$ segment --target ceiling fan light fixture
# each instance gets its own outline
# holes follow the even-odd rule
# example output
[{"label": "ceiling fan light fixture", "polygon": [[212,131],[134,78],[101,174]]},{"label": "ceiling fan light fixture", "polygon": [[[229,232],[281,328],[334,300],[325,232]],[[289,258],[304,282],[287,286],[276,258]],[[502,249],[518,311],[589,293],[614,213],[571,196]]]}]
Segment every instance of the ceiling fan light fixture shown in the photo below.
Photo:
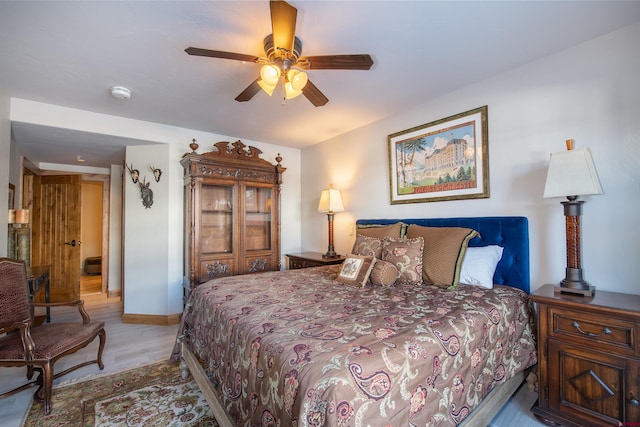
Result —
[{"label": "ceiling fan light fixture", "polygon": [[291,85],[293,89],[297,91],[301,91],[306,85],[308,81],[308,77],[306,73],[295,69],[290,69],[287,73],[287,80]]},{"label": "ceiling fan light fixture", "polygon": [[259,80],[257,83],[263,91],[267,93],[271,97],[277,84],[270,85],[266,82],[263,80]]},{"label": "ceiling fan light fixture", "polygon": [[279,68],[272,64],[266,64],[261,68],[260,75],[263,82],[270,86],[276,86],[279,80],[281,73]]},{"label": "ceiling fan light fixture", "polygon": [[295,89],[292,84],[291,82],[285,82],[284,86],[285,92],[285,99],[289,100],[294,98],[302,94],[303,93],[301,89],[299,90]]},{"label": "ceiling fan light fixture", "polygon": [[305,70],[369,70],[373,64],[373,60],[369,54],[353,54],[302,56],[302,41],[295,35],[297,16],[297,9],[284,0],[271,0],[269,3],[272,33],[267,35],[263,40],[263,46],[266,58],[234,52],[230,52],[192,47],[185,48],[185,52],[189,55],[216,58],[261,64],[260,77],[249,84],[234,100],[244,102],[251,100],[261,89],[271,96],[279,81],[283,80],[286,100],[303,94],[316,108],[326,105],[329,100],[308,78],[306,74],[299,70],[291,71],[292,67]]}]

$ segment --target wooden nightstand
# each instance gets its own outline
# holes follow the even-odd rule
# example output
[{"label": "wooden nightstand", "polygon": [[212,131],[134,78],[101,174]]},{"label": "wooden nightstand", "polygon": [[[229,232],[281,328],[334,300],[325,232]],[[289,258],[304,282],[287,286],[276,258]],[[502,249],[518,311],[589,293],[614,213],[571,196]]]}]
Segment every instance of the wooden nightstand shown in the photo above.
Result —
[{"label": "wooden nightstand", "polygon": [[328,265],[339,264],[343,262],[345,258],[343,255],[336,258],[323,258],[322,253],[310,252],[304,252],[302,253],[286,254],[289,260],[289,269],[297,269]]},{"label": "wooden nightstand", "polygon": [[625,422],[639,422],[640,416],[640,295],[631,295],[597,290],[593,298],[588,298],[566,294],[555,294],[553,285],[545,285],[531,295],[531,300],[537,303],[539,401],[532,411],[536,416],[549,424],[553,422],[572,427],[601,426],[618,426]]}]

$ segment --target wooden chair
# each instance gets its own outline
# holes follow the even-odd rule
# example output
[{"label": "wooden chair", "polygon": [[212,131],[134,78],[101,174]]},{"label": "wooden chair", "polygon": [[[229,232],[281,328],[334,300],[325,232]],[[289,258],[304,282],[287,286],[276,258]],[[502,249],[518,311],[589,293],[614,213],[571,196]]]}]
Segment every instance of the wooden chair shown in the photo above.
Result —
[{"label": "wooden chair", "polygon": [[[52,384],[54,379],[87,365],[97,363],[100,369],[103,369],[102,355],[106,339],[104,322],[91,322],[84,308],[84,302],[80,300],[67,303],[30,303],[26,271],[24,262],[0,257],[0,367],[27,367],[27,378],[30,382],[0,395],[1,397],[15,393],[33,385],[39,385],[33,399],[37,401],[43,401],[45,414],[49,414],[51,410]],[[82,319],[82,323],[51,323],[35,326],[31,314],[31,306],[40,307],[76,306]],[[54,364],[59,358],[76,352],[91,343],[98,335],[100,339],[97,359],[75,365],[64,371],[54,375]],[[38,377],[31,381],[34,371],[38,373]]]}]

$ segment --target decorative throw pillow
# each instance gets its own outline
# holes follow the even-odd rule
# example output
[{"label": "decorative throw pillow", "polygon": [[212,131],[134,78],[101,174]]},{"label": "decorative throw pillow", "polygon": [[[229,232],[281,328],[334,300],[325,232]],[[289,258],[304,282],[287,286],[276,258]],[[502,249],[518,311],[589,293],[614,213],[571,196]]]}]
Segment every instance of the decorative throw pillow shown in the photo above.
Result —
[{"label": "decorative throw pillow", "polygon": [[372,237],[381,239],[385,237],[390,237],[397,238],[402,237],[402,231],[405,224],[401,222],[398,222],[393,224],[385,226],[375,225],[358,225],[357,233],[368,237]]},{"label": "decorative throw pillow", "polygon": [[385,237],[383,241],[382,260],[392,263],[398,271],[398,275],[396,282],[402,284],[421,284],[423,281],[422,272],[423,268],[422,264],[424,243],[424,239],[420,237],[410,239],[406,238],[397,238]]},{"label": "decorative throw pillow", "polygon": [[370,280],[373,285],[380,286],[390,286],[394,284],[398,275],[398,271],[394,264],[390,262],[377,259],[370,275]]},{"label": "decorative throw pillow", "polygon": [[493,286],[493,278],[497,265],[502,257],[503,247],[495,245],[489,245],[481,247],[468,247],[463,261],[460,276],[460,283],[475,285],[491,289]]},{"label": "decorative throw pillow", "polygon": [[382,242],[380,238],[370,237],[361,234],[357,234],[355,242],[352,251],[353,254],[364,256],[372,256],[377,259],[381,259],[382,247]]},{"label": "decorative throw pillow", "polygon": [[352,286],[361,288],[365,286],[369,278],[375,259],[370,256],[361,256],[352,254],[348,254],[343,264],[341,270],[336,279],[336,281]]},{"label": "decorative throw pillow", "polygon": [[454,287],[458,285],[462,263],[469,240],[478,235],[477,231],[468,228],[454,227],[426,227],[412,224],[408,227],[407,238],[424,237],[423,261],[422,259],[424,282],[444,288]]}]

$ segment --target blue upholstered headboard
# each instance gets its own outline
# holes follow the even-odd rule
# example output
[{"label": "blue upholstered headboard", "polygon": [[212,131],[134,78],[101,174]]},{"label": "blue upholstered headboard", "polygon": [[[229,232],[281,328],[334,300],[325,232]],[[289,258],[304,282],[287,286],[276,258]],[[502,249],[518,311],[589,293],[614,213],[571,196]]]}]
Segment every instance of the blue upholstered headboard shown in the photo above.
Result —
[{"label": "blue upholstered headboard", "polygon": [[506,216],[504,217],[476,217],[442,218],[392,219],[363,219],[357,220],[356,225],[366,225],[375,224],[386,225],[400,222],[432,227],[464,227],[473,229],[479,232],[480,236],[474,238],[469,242],[469,246],[499,245],[504,248],[502,258],[497,267],[494,277],[494,283],[520,288],[529,294],[530,291],[529,247],[528,221],[526,217],[516,217]]}]

